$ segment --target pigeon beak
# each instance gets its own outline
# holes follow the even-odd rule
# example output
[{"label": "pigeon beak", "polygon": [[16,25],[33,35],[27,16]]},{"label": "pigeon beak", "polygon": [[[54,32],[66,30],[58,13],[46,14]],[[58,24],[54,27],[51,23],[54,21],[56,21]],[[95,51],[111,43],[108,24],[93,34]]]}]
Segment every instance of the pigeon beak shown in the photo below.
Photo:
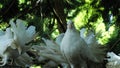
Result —
[{"label": "pigeon beak", "polygon": [[73,29],[73,24],[71,20],[70,19],[67,23],[67,28],[71,29],[72,27]]},{"label": "pigeon beak", "polygon": [[68,28],[71,29],[72,28],[72,24],[68,24]]}]

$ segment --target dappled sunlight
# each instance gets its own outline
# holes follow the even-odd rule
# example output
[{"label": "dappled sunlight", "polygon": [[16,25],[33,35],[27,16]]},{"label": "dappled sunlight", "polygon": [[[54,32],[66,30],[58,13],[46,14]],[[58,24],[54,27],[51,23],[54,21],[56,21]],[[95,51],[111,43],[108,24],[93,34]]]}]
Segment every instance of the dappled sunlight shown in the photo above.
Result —
[{"label": "dappled sunlight", "polygon": [[59,34],[59,32],[57,24],[57,20],[55,20],[55,24],[53,28],[54,28],[54,30],[51,34],[52,39],[53,38],[56,38]]},{"label": "dappled sunlight", "polygon": [[103,23],[98,23],[96,26],[96,33],[103,32],[105,32],[105,24]]},{"label": "dappled sunlight", "polygon": [[25,0],[19,0],[19,4],[21,4],[25,3]]},{"label": "dappled sunlight", "polygon": [[113,34],[113,33],[115,29],[115,25],[114,25],[110,27],[108,31],[110,33],[108,34]]},{"label": "dappled sunlight", "polygon": [[4,5],[0,4],[0,8],[4,7],[2,6]]},{"label": "dappled sunlight", "polygon": [[[101,15],[97,20],[96,22],[90,22],[92,26],[93,25],[94,26],[96,34],[98,34],[97,38],[99,39],[99,43],[104,44],[106,44],[112,36],[112,34],[113,34],[115,29],[115,25],[110,26],[108,31],[106,31],[106,27],[104,23],[103,24],[103,19]],[[88,20],[91,16],[95,10],[91,8],[88,12],[88,13],[86,13],[87,11],[86,10],[82,11],[79,12],[77,16],[73,19],[76,27],[79,31],[81,26],[82,27],[86,25],[85,24],[89,21]],[[87,14],[87,19],[86,17]]]},{"label": "dappled sunlight", "polygon": [[59,34],[59,32],[57,28],[52,34],[51,33],[52,38],[56,38]]},{"label": "dappled sunlight", "polygon": [[86,3],[91,3],[93,1],[91,0],[85,0]]},{"label": "dappled sunlight", "polygon": [[100,38],[99,42],[100,40],[102,44],[106,44],[109,40],[111,37],[112,39],[112,35],[113,35],[115,30],[115,26],[114,25],[110,27],[108,31],[106,31],[102,32],[102,38]]},{"label": "dappled sunlight", "polygon": [[74,9],[72,10],[68,13],[68,16],[73,16],[73,14],[74,14],[76,10]]},{"label": "dappled sunlight", "polygon": [[96,21],[99,22],[95,24],[96,32],[96,33],[100,33],[99,34],[98,38],[100,43],[102,44],[106,44],[109,40],[110,39],[112,34],[114,34],[115,29],[115,25],[113,25],[108,29],[110,30],[106,31],[106,27],[104,23],[102,23],[103,19],[101,18],[100,18]]},{"label": "dappled sunlight", "polygon": [[29,68],[41,68],[41,66],[32,66]]},{"label": "dappled sunlight", "polygon": [[6,29],[7,26],[8,28],[8,24],[5,22],[4,22],[0,24],[0,30],[5,29]]},{"label": "dappled sunlight", "polygon": [[83,11],[79,12],[79,13],[74,19],[75,26],[76,26],[78,30],[79,28],[79,27],[83,26],[85,24],[84,21],[86,13],[86,11]]}]

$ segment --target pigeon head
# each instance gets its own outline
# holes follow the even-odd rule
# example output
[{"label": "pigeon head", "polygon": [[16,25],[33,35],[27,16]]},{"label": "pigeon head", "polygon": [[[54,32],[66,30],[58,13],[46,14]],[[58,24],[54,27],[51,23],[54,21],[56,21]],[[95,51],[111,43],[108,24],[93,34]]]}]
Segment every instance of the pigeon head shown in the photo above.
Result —
[{"label": "pigeon head", "polygon": [[70,29],[75,28],[73,23],[70,19],[67,23],[67,28]]}]

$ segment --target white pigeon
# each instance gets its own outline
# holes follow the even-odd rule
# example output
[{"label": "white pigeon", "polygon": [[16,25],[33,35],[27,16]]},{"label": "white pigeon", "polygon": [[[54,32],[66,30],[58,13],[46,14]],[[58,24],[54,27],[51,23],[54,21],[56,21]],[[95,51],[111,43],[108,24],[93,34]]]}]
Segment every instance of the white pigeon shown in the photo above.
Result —
[{"label": "white pigeon", "polygon": [[106,63],[106,68],[120,68],[120,56],[116,55],[114,52],[108,52],[107,55],[107,57],[111,57],[107,59],[108,61],[107,65]]},{"label": "white pigeon", "polygon": [[67,60],[71,67],[72,68],[87,68],[87,65],[85,60],[84,62],[84,57],[87,57],[85,55],[87,54],[84,54],[87,47],[87,45],[85,41],[81,38],[80,39],[80,34],[79,33],[76,29],[73,23],[71,22],[73,21],[68,21],[67,24],[67,29],[61,43],[60,48],[63,55]]},{"label": "white pigeon", "polygon": [[[19,19],[16,20],[16,25],[13,21],[12,19],[10,22],[11,27],[7,28],[6,31],[4,31],[0,30],[0,52],[1,62],[0,60],[1,65],[0,66],[4,66],[8,61],[7,62],[8,58],[17,59],[18,57],[19,56],[19,57],[23,55],[20,55],[22,51],[23,52],[24,52],[28,50],[31,46],[25,46],[26,44],[33,40],[36,35],[35,27],[33,26],[31,26],[27,28],[28,27],[24,25],[26,24],[22,23],[25,22]],[[17,48],[18,50],[18,51],[16,50]]]},{"label": "white pigeon", "polygon": [[61,43],[60,48],[63,55],[67,60],[71,67],[72,68],[88,68],[87,65],[87,60],[94,61],[92,62],[99,63],[103,62],[105,55],[105,49],[99,44],[98,43],[95,38],[94,34],[91,32],[90,34],[89,31],[87,36],[86,34],[86,38],[84,35],[85,31],[85,29],[80,33],[77,31],[73,23],[71,22],[73,21],[68,21],[67,24],[67,29]]},{"label": "white pigeon", "polygon": [[18,44],[18,50],[20,54],[22,51],[25,52],[22,50],[27,50],[31,47],[29,45],[28,47],[24,45],[28,43],[31,41],[35,38],[36,34],[35,27],[33,26],[29,26],[28,29],[26,25],[25,27],[25,24],[23,20],[17,19],[16,21],[16,25],[13,21],[12,19],[10,22],[12,32],[13,30],[14,35],[14,39],[16,43],[17,46]]},{"label": "white pigeon", "polygon": [[[88,49],[87,50],[89,51],[89,55],[88,55],[91,60],[98,63],[100,62],[104,62],[103,61],[107,53],[106,50],[107,52],[107,48],[99,43],[96,38],[95,34],[90,30],[87,31],[85,28],[82,28],[80,31],[80,36],[84,39],[88,46]],[[99,56],[99,57],[98,58],[98,56]]]}]

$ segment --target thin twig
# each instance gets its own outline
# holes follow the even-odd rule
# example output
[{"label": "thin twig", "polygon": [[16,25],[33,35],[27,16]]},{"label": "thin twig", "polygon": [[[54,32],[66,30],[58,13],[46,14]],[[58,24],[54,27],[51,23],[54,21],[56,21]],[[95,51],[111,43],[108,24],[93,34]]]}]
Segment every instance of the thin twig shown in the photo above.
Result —
[{"label": "thin twig", "polygon": [[12,2],[8,8],[4,13],[3,15],[5,15],[9,10],[12,6],[14,4],[15,0],[13,1]]},{"label": "thin twig", "polygon": [[113,49],[117,44],[118,42],[119,44],[120,39],[118,39],[109,50],[109,51]]}]

